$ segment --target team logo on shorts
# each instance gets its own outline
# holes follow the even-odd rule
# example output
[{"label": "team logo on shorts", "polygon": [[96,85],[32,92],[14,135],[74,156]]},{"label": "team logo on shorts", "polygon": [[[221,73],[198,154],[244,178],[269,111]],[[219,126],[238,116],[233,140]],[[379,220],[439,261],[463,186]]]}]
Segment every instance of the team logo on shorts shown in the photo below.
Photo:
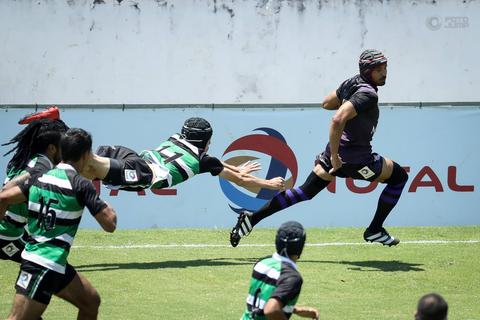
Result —
[{"label": "team logo on shorts", "polygon": [[29,273],[24,271],[21,271],[16,284],[20,287],[24,289],[27,289],[29,284],[32,277],[32,274]]},{"label": "team logo on shorts", "polygon": [[371,169],[366,166],[357,171],[359,173],[366,179],[367,179],[375,175],[375,174]]},{"label": "team logo on shorts", "polygon": [[11,257],[20,250],[12,243],[9,243],[9,244],[3,247],[2,250],[7,256]]},{"label": "team logo on shorts", "polygon": [[[227,154],[231,157],[222,160],[230,164],[237,166],[248,161],[259,160],[265,160],[270,163],[267,169],[264,165],[261,172],[266,172],[265,180],[280,176],[286,178],[289,171],[291,175],[286,181],[286,188],[291,188],[295,184],[298,171],[297,161],[295,155],[286,142],[285,138],[277,131],[271,128],[258,128],[252,131],[261,131],[267,134],[252,134],[241,137],[231,143],[227,148],[223,154],[224,159]],[[254,187],[238,189],[227,180],[220,178],[220,185],[223,192],[230,202],[229,206],[233,211],[238,212],[243,209],[253,211],[257,210],[273,197],[278,191]]]},{"label": "team logo on shorts", "polygon": [[136,182],[138,181],[138,177],[136,172],[135,170],[125,169],[124,171],[125,177],[125,181],[128,182]]}]

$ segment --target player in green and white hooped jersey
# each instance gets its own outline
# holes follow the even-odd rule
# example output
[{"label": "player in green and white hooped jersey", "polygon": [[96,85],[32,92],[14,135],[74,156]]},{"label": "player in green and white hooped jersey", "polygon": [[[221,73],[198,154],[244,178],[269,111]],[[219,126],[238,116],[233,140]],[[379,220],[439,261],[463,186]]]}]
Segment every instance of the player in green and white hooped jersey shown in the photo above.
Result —
[{"label": "player in green and white hooped jersey", "polygon": [[91,181],[79,175],[92,156],[92,142],[90,134],[81,129],[69,129],[62,138],[60,144],[63,161],[54,168],[36,179],[29,179],[22,184],[0,192],[0,212],[4,211],[6,206],[28,200],[28,213],[27,224],[31,236],[22,253],[22,262],[16,284],[16,294],[9,319],[39,319],[50,302],[51,296],[55,295],[75,305],[78,309],[78,319],[97,319],[100,302],[99,294],[87,279],[77,272],[67,261],[68,256],[81,219],[84,207],[88,208],[90,212],[106,232],[113,232],[116,227],[116,215],[113,209],[99,198]]},{"label": "player in green and white hooped jersey", "polygon": [[[8,142],[2,145],[17,144],[6,155],[15,152],[7,167],[7,176],[3,189],[14,186],[31,177],[44,173],[49,170],[60,161],[60,151],[59,146],[61,135],[69,129],[61,120],[41,119],[32,122]],[[21,262],[20,255],[24,247],[27,236],[24,227],[26,223],[28,210],[26,202],[24,203],[8,206],[4,219],[0,221],[0,259],[12,260],[17,262]]]},{"label": "player in green and white hooped jersey", "polygon": [[223,162],[217,158],[207,154],[213,131],[208,121],[202,118],[190,118],[185,121],[180,134],[174,134],[166,141],[162,143],[156,149],[143,151],[139,154],[132,150],[123,146],[102,146],[98,148],[92,160],[83,175],[91,179],[100,179],[108,188],[135,191],[151,188],[159,189],[171,187],[183,182],[196,175],[208,172],[213,176],[219,176],[236,184],[243,187],[258,187],[279,190],[284,189],[284,178],[278,177],[268,180],[259,178],[248,174],[259,169],[257,165],[242,167],[236,167]]},{"label": "player in green and white hooped jersey", "polygon": [[249,293],[247,297],[247,307],[241,319],[241,320],[258,319],[256,320],[271,319],[289,319],[292,314],[313,319],[318,319],[319,314],[317,309],[309,307],[300,307],[296,305],[301,289],[303,281],[301,276],[297,269],[296,261],[300,258],[306,239],[306,234],[304,228],[300,223],[294,221],[290,221],[281,225],[276,234],[276,252],[270,257],[264,259],[256,263],[254,267],[250,284]]}]

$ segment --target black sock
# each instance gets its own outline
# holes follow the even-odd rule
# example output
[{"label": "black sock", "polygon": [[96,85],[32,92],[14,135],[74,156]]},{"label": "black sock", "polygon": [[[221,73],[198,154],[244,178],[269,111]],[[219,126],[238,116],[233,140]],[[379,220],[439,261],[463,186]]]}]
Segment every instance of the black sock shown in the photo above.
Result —
[{"label": "black sock", "polygon": [[253,214],[251,218],[252,227],[265,218],[279,211],[287,208],[299,202],[312,199],[317,194],[331,182],[322,179],[313,172],[311,172],[304,184],[299,187],[297,187],[283,191],[274,196],[269,202]]},{"label": "black sock", "polygon": [[382,192],[379,199],[376,212],[372,221],[368,228],[371,232],[375,232],[380,231],[382,227],[384,222],[391,211],[394,208],[400,197],[404,187],[408,179],[408,176],[404,169],[394,162],[394,166],[392,174],[389,179],[385,180],[386,186]]}]

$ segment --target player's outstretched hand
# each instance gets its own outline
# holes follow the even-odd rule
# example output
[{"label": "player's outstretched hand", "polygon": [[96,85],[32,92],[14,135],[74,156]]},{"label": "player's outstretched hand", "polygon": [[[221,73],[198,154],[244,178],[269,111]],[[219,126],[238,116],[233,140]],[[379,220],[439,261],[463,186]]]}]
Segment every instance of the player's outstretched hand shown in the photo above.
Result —
[{"label": "player's outstretched hand", "polygon": [[299,307],[295,306],[294,313],[299,316],[301,317],[313,319],[318,320],[319,318],[319,312],[316,308],[310,307]]},{"label": "player's outstretched hand", "polygon": [[241,173],[248,174],[261,170],[261,164],[258,162],[249,160],[249,161],[246,162],[237,167]]},{"label": "player's outstretched hand", "polygon": [[338,154],[334,155],[332,154],[330,159],[331,161],[332,167],[329,171],[329,174],[332,174],[342,167],[342,160],[341,158]]},{"label": "player's outstretched hand", "polygon": [[277,190],[284,190],[285,188],[285,182],[284,178],[280,177],[276,177],[269,180],[272,185],[272,189]]}]

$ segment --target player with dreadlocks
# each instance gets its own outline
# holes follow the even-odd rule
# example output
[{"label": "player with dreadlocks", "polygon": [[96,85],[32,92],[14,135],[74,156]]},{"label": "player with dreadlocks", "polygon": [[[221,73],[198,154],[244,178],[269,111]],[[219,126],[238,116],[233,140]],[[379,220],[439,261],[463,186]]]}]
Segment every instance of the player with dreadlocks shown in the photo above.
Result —
[{"label": "player with dreadlocks", "polygon": [[150,188],[159,189],[172,187],[187,180],[195,175],[208,172],[213,176],[218,176],[245,187],[254,186],[277,190],[284,189],[284,179],[280,177],[266,180],[248,174],[259,169],[258,165],[254,163],[243,167],[236,167],[223,162],[218,159],[207,154],[213,131],[208,121],[202,118],[190,118],[185,121],[180,134],[174,134],[166,141],[162,143],[156,149],[143,151],[139,154],[125,146],[100,146],[90,160],[88,168],[82,172],[82,175],[90,179],[100,179],[108,188],[132,191],[136,191]]},{"label": "player with dreadlocks", "polygon": [[275,240],[276,248],[276,252],[271,256],[257,262],[254,266],[250,282],[249,293],[246,300],[247,305],[241,320],[247,320],[254,319],[258,320],[269,319],[289,319],[292,314],[302,317],[313,319],[319,319],[319,313],[316,308],[295,306],[297,301],[302,287],[303,280],[297,269],[296,261],[300,258],[306,239],[306,233],[302,225],[295,221],[289,221],[281,225],[277,232]]},{"label": "player with dreadlocks", "polygon": [[[33,178],[53,168],[56,164],[60,162],[60,153],[59,144],[61,136],[69,129],[62,120],[54,120],[45,118],[32,121],[19,133],[6,143],[1,145],[4,146],[15,144],[15,146],[3,156],[15,153],[7,165],[7,177],[3,189],[7,189],[13,186],[18,185],[31,177]],[[19,262],[21,261],[20,254],[24,247],[27,235],[24,229],[26,222],[28,210],[26,202],[19,204],[8,206],[4,219],[0,215],[0,248],[0,259],[7,259]]]},{"label": "player with dreadlocks", "polygon": [[389,159],[372,152],[371,142],[378,122],[379,114],[377,88],[385,84],[387,73],[387,59],[379,50],[367,49],[361,55],[359,61],[360,74],[346,80],[334,91],[325,98],[322,105],[326,110],[337,110],[332,119],[329,134],[329,141],[324,152],[317,157],[314,168],[303,185],[277,194],[271,201],[254,213],[244,211],[239,214],[237,223],[231,231],[230,240],[232,246],[237,246],[241,238],[249,234],[254,226],[268,216],[302,201],[310,200],[328,185],[333,180],[334,176],[385,183],[386,185],[380,196],[375,214],[369,226],[365,231],[363,236],[365,241],[380,243],[384,245],[393,246],[399,243],[399,239],[391,236],[383,227],[383,223],[400,198],[403,189],[408,179],[406,171],[398,164]]}]

